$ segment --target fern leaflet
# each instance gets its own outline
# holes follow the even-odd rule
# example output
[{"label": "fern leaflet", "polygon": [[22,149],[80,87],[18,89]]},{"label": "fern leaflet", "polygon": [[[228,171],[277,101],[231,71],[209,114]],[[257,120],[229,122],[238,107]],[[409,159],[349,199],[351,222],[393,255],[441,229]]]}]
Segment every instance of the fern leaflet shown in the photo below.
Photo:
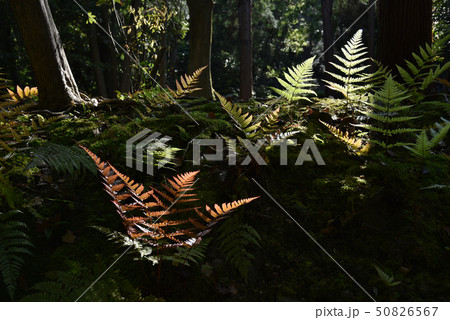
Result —
[{"label": "fern leaflet", "polygon": [[290,101],[305,100],[311,102],[307,95],[317,95],[311,88],[317,86],[313,83],[313,65],[315,58],[315,56],[308,59],[302,63],[292,68],[288,68],[288,72],[284,72],[285,80],[278,78],[277,79],[284,89],[283,90],[276,88],[270,88],[280,95]]}]

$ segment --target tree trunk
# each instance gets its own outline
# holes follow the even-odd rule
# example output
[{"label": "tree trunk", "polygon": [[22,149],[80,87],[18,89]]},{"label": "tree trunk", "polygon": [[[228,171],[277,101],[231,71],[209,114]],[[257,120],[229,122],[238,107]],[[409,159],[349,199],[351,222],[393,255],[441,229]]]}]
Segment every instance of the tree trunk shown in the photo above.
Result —
[{"label": "tree trunk", "polygon": [[[368,49],[370,57],[375,58],[375,30],[376,10],[376,6],[374,6],[369,10],[368,15],[368,39],[369,37],[368,45]],[[372,6],[375,0],[369,0],[369,6]]]},{"label": "tree trunk", "polygon": [[188,74],[191,74],[198,69],[205,66],[209,66],[202,73],[199,79],[199,86],[203,90],[196,91],[191,95],[196,96],[200,96],[210,99],[214,99],[211,74],[211,56],[212,34],[212,23],[214,2],[211,0],[187,0],[190,18],[189,22],[190,38],[189,45],[188,70]]},{"label": "tree trunk", "polygon": [[68,105],[73,102],[78,103],[82,102],[77,85],[73,76],[63,48],[59,33],[54,22],[47,0],[8,0],[18,26],[37,80],[39,91],[39,100],[40,106],[54,111],[66,109]]},{"label": "tree trunk", "polygon": [[160,86],[165,87],[167,81],[166,77],[167,63],[167,55],[168,49],[167,51],[168,43],[168,39],[167,31],[165,31],[162,37],[162,42],[161,46],[163,49],[163,51],[161,55],[161,59],[159,63],[159,78],[158,83],[159,81]]},{"label": "tree trunk", "polygon": [[99,41],[97,33],[97,26],[94,24],[89,24],[89,44],[91,52],[94,65],[94,73],[96,81],[97,87],[97,93],[101,96],[106,97],[108,96],[106,86],[105,79],[103,71],[101,57],[100,52]]},{"label": "tree trunk", "polygon": [[[332,15],[333,13],[333,0],[321,0],[322,9],[323,31],[323,41],[324,51],[326,51],[324,55],[324,65],[326,70],[329,70],[330,66],[330,62],[333,57],[333,48],[331,48],[333,41]],[[332,93],[328,87],[325,87],[325,91],[326,95],[330,95]],[[324,78],[330,77],[326,74],[324,74]]]},{"label": "tree trunk", "polygon": [[418,51],[419,46],[423,46],[427,43],[431,44],[432,38],[432,4],[433,0],[378,0],[379,23],[378,50],[378,60],[396,72],[396,65],[404,65],[404,59],[411,59],[411,54]]},{"label": "tree trunk", "polygon": [[240,98],[247,101],[247,100],[251,99],[253,90],[252,56],[252,0],[238,0],[239,22],[239,38],[240,60]]}]

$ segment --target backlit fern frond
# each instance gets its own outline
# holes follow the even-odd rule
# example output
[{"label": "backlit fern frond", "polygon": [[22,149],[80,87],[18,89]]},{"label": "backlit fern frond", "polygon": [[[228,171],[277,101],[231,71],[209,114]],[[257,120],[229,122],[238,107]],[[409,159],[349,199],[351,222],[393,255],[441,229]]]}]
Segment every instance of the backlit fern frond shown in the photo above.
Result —
[{"label": "backlit fern frond", "polygon": [[367,154],[370,148],[370,143],[368,143],[361,139],[353,137],[350,137],[348,131],[344,133],[339,129],[329,124],[322,121],[322,120],[318,120],[328,128],[333,135],[342,141],[354,152],[358,155],[363,155]]},{"label": "backlit fern frond", "polygon": [[24,257],[32,255],[30,249],[34,247],[30,240],[29,236],[24,232],[27,228],[26,224],[18,220],[13,217],[21,211],[15,210],[9,212],[6,214],[0,212],[0,271],[1,277],[11,299],[14,299],[14,295],[18,279],[22,268],[25,263]]},{"label": "backlit fern frond", "polygon": [[400,281],[394,281],[394,277],[389,275],[380,268],[378,266],[374,265],[374,267],[376,270],[381,281],[387,286],[391,287],[399,285],[402,282]]},{"label": "backlit fern frond", "polygon": [[300,132],[301,131],[294,131],[284,132],[278,131],[264,136],[264,139],[267,141],[268,145],[274,146],[272,145],[278,145],[285,141],[290,142],[286,140],[288,139],[296,134]]},{"label": "backlit fern frond", "polygon": [[306,95],[317,95],[311,88],[317,86],[313,83],[313,65],[315,58],[315,56],[308,59],[302,63],[292,68],[288,68],[288,72],[284,72],[284,76],[285,80],[278,78],[277,79],[284,89],[270,88],[285,98],[290,101],[301,100],[311,101]]},{"label": "backlit fern frond", "polygon": [[411,116],[401,116],[401,112],[405,111],[413,107],[412,105],[402,105],[410,96],[406,91],[401,89],[397,83],[393,79],[391,74],[386,80],[384,86],[379,90],[375,91],[372,97],[374,101],[373,103],[366,103],[371,107],[372,111],[359,111],[368,117],[376,123],[375,125],[367,124],[358,124],[354,126],[361,127],[370,131],[373,133],[379,133],[382,135],[382,139],[373,139],[370,141],[382,146],[386,151],[392,147],[405,145],[405,143],[392,141],[392,136],[404,133],[409,133],[417,131],[417,129],[409,128],[398,128],[399,123],[413,120],[419,117]]},{"label": "backlit fern frond", "polygon": [[274,110],[264,117],[265,123],[261,127],[264,132],[271,132],[278,129],[277,124],[279,121],[279,116],[281,108],[279,106],[278,108]]},{"label": "backlit fern frond", "polygon": [[27,86],[23,89],[17,85],[16,88],[16,92],[14,92],[9,89],[7,89],[11,99],[16,102],[20,102],[24,100],[37,98],[38,94],[38,90],[36,86],[31,88]]},{"label": "backlit fern frond", "polygon": [[253,116],[248,113],[243,113],[242,109],[236,105],[234,105],[224,97],[219,94],[220,93],[215,92],[215,94],[218,98],[221,105],[224,110],[228,113],[235,123],[236,127],[240,130],[245,134],[246,138],[250,139],[254,137],[258,134],[257,130],[261,127],[261,122],[252,123]]},{"label": "backlit fern frond", "polygon": [[142,239],[152,246],[163,248],[178,247],[182,246],[191,247],[199,243],[204,235],[208,233],[216,222],[237,208],[256,199],[258,197],[239,200],[231,203],[225,203],[221,205],[205,206],[206,213],[198,206],[189,205],[198,200],[193,188],[198,171],[176,175],[172,179],[168,179],[168,183],[162,184],[163,190],[151,187],[147,191],[142,184],[137,183],[127,176],[121,173],[109,163],[102,162],[100,158],[84,147],[80,146],[91,156],[101,174],[106,191],[112,198],[117,211],[123,220],[127,232],[131,239]]},{"label": "backlit fern frond", "polygon": [[412,53],[414,61],[405,60],[407,68],[403,68],[399,66],[396,66],[405,84],[403,88],[407,90],[411,93],[411,100],[415,103],[419,103],[425,96],[424,92],[429,86],[429,85],[435,81],[439,81],[438,79],[440,75],[450,68],[450,60],[443,65],[438,64],[438,56],[443,50],[450,39],[450,35],[447,36],[434,42],[431,46],[427,44],[423,47],[419,47],[419,53]]},{"label": "backlit fern frond", "polygon": [[372,75],[364,73],[365,70],[371,66],[364,62],[369,61],[367,48],[363,46],[362,37],[362,30],[358,30],[351,40],[349,40],[341,50],[344,56],[334,55],[339,61],[339,63],[330,62],[340,73],[334,73],[329,71],[325,71],[340,83],[325,81],[330,89],[340,92],[347,100],[352,101],[360,100],[362,92],[366,91],[371,87],[366,84]]},{"label": "backlit fern frond", "polygon": [[426,130],[422,130],[421,133],[416,136],[416,141],[414,145],[410,146],[405,146],[412,154],[423,159],[428,158],[431,154],[431,149],[437,146],[445,137],[450,130],[450,121],[443,118],[444,124],[436,123],[435,125],[437,130],[433,129],[434,128],[430,129],[431,137],[431,141],[428,137]]},{"label": "backlit fern frond", "polygon": [[199,82],[199,78],[201,74],[207,67],[208,66],[204,66],[194,71],[192,75],[185,75],[180,77],[180,81],[176,80],[176,91],[173,90],[169,88],[170,92],[172,93],[173,97],[178,99],[191,93],[197,91],[202,90],[201,88],[195,87],[197,86]]}]

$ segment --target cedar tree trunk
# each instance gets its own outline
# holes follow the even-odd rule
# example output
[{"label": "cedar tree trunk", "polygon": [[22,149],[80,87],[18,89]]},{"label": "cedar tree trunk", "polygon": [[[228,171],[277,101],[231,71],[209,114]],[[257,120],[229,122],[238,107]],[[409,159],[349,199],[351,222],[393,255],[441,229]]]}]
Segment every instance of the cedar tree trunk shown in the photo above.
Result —
[{"label": "cedar tree trunk", "polygon": [[205,66],[208,66],[202,73],[199,79],[199,86],[203,90],[196,91],[191,95],[196,96],[200,96],[210,99],[214,99],[211,74],[211,56],[212,34],[212,23],[214,2],[211,0],[187,0],[190,18],[189,22],[190,38],[189,45],[188,70],[188,74],[191,74],[198,69]]}]

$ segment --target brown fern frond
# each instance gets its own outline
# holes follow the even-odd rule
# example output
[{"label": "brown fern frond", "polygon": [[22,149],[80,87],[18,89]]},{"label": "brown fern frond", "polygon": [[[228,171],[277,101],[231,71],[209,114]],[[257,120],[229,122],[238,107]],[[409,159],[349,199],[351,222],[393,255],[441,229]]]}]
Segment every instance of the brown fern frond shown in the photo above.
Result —
[{"label": "brown fern frond", "polygon": [[192,207],[188,203],[198,200],[193,187],[198,171],[179,174],[168,180],[168,184],[162,184],[167,193],[152,187],[147,192],[143,186],[120,172],[108,162],[104,162],[96,155],[84,146],[80,146],[94,161],[102,177],[105,190],[113,199],[112,201],[122,219],[129,236],[134,239],[139,238],[146,241],[150,245],[160,248],[169,248],[181,246],[190,247],[199,243],[201,239],[212,227],[215,223],[240,206],[250,202],[257,198],[249,198],[222,204],[221,206],[215,205],[213,209],[206,205],[207,215],[203,214],[198,206]]},{"label": "brown fern frond", "polygon": [[177,99],[196,91],[202,90],[201,88],[195,87],[197,86],[199,82],[199,78],[201,74],[207,67],[208,66],[204,66],[194,71],[192,75],[190,75],[184,74],[186,75],[180,77],[180,81],[176,80],[176,91],[172,90],[173,89],[168,88],[171,93],[172,93],[173,97]]},{"label": "brown fern frond", "polygon": [[353,137],[350,136],[348,132],[344,133],[339,129],[329,124],[322,121],[322,120],[318,120],[329,129],[332,134],[342,141],[348,145],[350,149],[358,155],[363,155],[367,154],[370,148],[370,143],[366,143],[361,139]]},{"label": "brown fern frond", "polygon": [[33,87],[31,88],[27,86],[26,87],[22,89],[21,87],[17,85],[16,88],[16,92],[14,92],[7,88],[8,93],[11,99],[16,102],[20,102],[27,99],[32,99],[38,96],[38,91],[37,87]]},{"label": "brown fern frond", "polygon": [[251,198],[243,199],[231,202],[232,203],[224,203],[220,206],[216,204],[215,203],[214,208],[215,210],[211,209],[207,204],[205,207],[206,211],[211,215],[211,217],[215,219],[233,211],[239,207],[252,201],[260,197],[253,197]]}]

